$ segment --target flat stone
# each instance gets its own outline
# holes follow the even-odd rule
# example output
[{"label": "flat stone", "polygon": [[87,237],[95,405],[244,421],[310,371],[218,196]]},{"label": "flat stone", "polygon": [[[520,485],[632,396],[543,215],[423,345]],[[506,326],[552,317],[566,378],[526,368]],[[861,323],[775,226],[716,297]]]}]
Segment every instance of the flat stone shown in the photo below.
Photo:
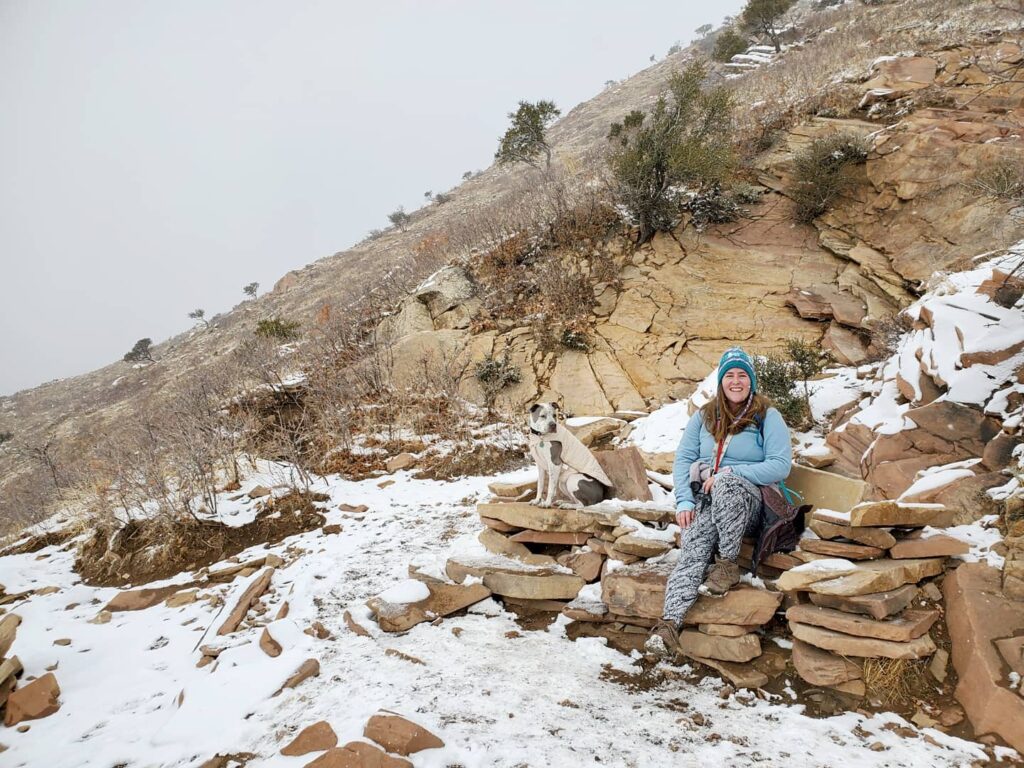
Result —
[{"label": "flat stone", "polygon": [[245,494],[251,499],[255,499],[265,497],[271,495],[271,489],[265,486],[257,485]]},{"label": "flat stone", "polygon": [[534,497],[538,478],[534,477],[519,481],[511,482],[496,481],[488,484],[489,491],[495,496],[504,499],[513,499],[519,501],[528,501]]},{"label": "flat stone", "polygon": [[845,538],[863,545],[885,549],[892,547],[896,542],[896,538],[887,530],[883,528],[856,528],[834,524],[815,518],[813,515],[807,526],[818,536],[822,539],[828,539]]},{"label": "flat stone", "polygon": [[947,575],[943,583],[946,608],[945,617],[952,645],[952,660],[959,678],[955,693],[976,733],[996,733],[1018,752],[1024,752],[1024,697],[1006,686],[1006,662],[994,641],[1024,634],[1024,602],[1014,600],[1001,593],[1000,572],[984,563],[965,563]]},{"label": "flat stone", "polygon": [[908,584],[891,591],[855,596],[844,596],[809,593],[810,600],[815,605],[831,608],[847,612],[871,616],[876,619],[883,619],[898,613],[908,606],[917,594],[919,590],[913,585]]},{"label": "flat stone", "polygon": [[[674,565],[667,563],[639,563],[609,572],[602,578],[602,600],[613,614],[659,619],[663,612],[665,582]],[[771,620],[783,598],[781,593],[743,586],[732,589],[721,598],[700,595],[685,617],[686,624],[735,624],[747,626],[760,626]]]},{"label": "flat stone", "polygon": [[852,635],[902,642],[906,642],[925,634],[940,616],[938,610],[906,610],[898,616],[885,620],[878,620],[830,608],[806,604],[790,607],[785,616],[791,621],[818,626]]},{"label": "flat stone", "polygon": [[570,600],[574,598],[585,583],[581,577],[559,566],[531,566],[505,557],[452,557],[446,563],[446,574],[455,582],[460,584],[468,576],[477,576],[483,580],[483,584],[495,594],[520,599],[537,599]]},{"label": "flat stone", "polygon": [[388,751],[406,756],[425,750],[444,747],[444,742],[425,728],[395,713],[384,711],[372,716],[365,725],[363,736],[379,744]]},{"label": "flat stone", "polygon": [[703,623],[698,625],[699,632],[714,636],[739,637],[757,628],[749,626],[728,624]]},{"label": "flat stone", "polygon": [[863,673],[860,665],[845,658],[799,640],[793,640],[792,661],[801,678],[812,685],[825,686],[834,686],[851,680],[860,679]]},{"label": "flat stone", "polygon": [[831,472],[794,464],[786,481],[787,486],[801,494],[802,503],[812,504],[816,510],[821,509],[837,510],[841,512],[849,510],[863,498],[867,490],[867,484],[862,480],[850,478]]},{"label": "flat stone", "polygon": [[114,596],[103,609],[112,612],[143,610],[158,604],[181,590],[179,585],[159,588],[151,588],[123,591]]},{"label": "flat stone", "polygon": [[801,549],[818,554],[851,560],[865,560],[878,558],[884,554],[885,550],[877,547],[860,544],[822,539],[814,539],[806,538],[801,540],[799,545]]},{"label": "flat stone", "polygon": [[944,563],[943,558],[925,558],[927,559],[887,560],[878,560],[859,563],[855,572],[842,577],[816,582],[810,587],[810,591],[825,594],[848,596],[869,594],[893,590],[905,584],[915,584],[928,577],[937,575],[943,571]]},{"label": "flat stone", "polygon": [[635,446],[612,450],[595,452],[594,456],[607,476],[613,482],[613,496],[617,499],[647,502],[652,500],[649,484],[642,456]]},{"label": "flat stone", "polygon": [[970,546],[965,542],[944,534],[938,534],[925,537],[919,532],[915,532],[898,540],[896,544],[889,550],[889,556],[894,559],[922,558],[935,557],[946,557],[965,554],[970,551]]},{"label": "flat stone", "polygon": [[777,579],[776,586],[783,591],[792,591],[806,589],[816,582],[850,574],[856,571],[856,566],[851,562],[846,560],[829,558],[822,556],[817,556],[820,558],[791,569]]},{"label": "flat stone", "polygon": [[584,544],[590,537],[590,533],[580,532],[560,532],[524,530],[508,537],[511,541],[521,543],[530,543],[553,544],[567,546],[576,546]]},{"label": "flat stone", "polygon": [[178,592],[167,598],[164,602],[165,606],[171,608],[182,607],[186,605],[194,603],[198,598],[198,589],[193,589]]},{"label": "flat stone", "polygon": [[282,647],[273,637],[268,627],[264,627],[261,634],[259,642],[259,646],[269,657],[276,657],[280,655],[282,651]]},{"label": "flat stone", "polygon": [[1005,638],[993,641],[1000,654],[1011,670],[1024,678],[1024,636],[1017,637]]},{"label": "flat stone", "polygon": [[417,460],[413,454],[403,452],[393,457],[386,462],[385,467],[388,472],[394,472],[409,468],[415,464]]},{"label": "flat stone", "polygon": [[761,654],[761,648],[759,638],[752,634],[746,634],[739,637],[731,637],[711,635],[692,630],[683,630],[679,636],[679,651],[687,656],[714,659],[722,661],[743,662],[750,661]]},{"label": "flat stone", "polygon": [[306,764],[305,768],[413,768],[413,764],[404,758],[388,754],[378,746],[366,742],[354,741],[348,743],[341,747],[332,748],[314,760]]},{"label": "flat stone", "polygon": [[690,656],[692,660],[709,667],[716,671],[737,688],[761,688],[769,682],[769,676],[757,669],[751,663],[740,663]]},{"label": "flat stone", "polygon": [[290,743],[280,750],[281,754],[287,756],[300,756],[311,752],[327,750],[336,746],[338,742],[338,737],[329,724],[322,720],[307,727],[300,731]]},{"label": "flat stone", "polygon": [[480,518],[481,522],[487,527],[501,533],[513,533],[521,530],[521,528],[516,526],[510,525],[500,520],[483,516],[481,514]]},{"label": "flat stone", "polygon": [[952,521],[953,513],[942,504],[920,504],[892,501],[872,501],[860,503],[850,510],[850,527],[869,527],[873,526],[904,527],[947,527]]},{"label": "flat stone", "polygon": [[60,710],[60,688],[53,673],[47,673],[12,692],[7,700],[4,722],[4,726],[11,727],[27,720],[32,720],[46,717]]},{"label": "flat stone", "polygon": [[545,508],[522,502],[492,502],[477,505],[479,516],[500,520],[509,525],[536,531],[583,532],[597,533],[612,526],[606,524],[607,516],[593,514],[583,510]]},{"label": "flat stone", "polygon": [[423,582],[430,593],[425,599],[411,603],[390,603],[375,597],[367,601],[367,605],[375,613],[378,624],[385,632],[403,632],[420,623],[448,615],[485,599],[491,595],[491,591],[487,586],[480,584],[466,585],[435,582]]},{"label": "flat stone", "polygon": [[654,557],[663,554],[674,546],[671,542],[658,539],[649,538],[632,534],[628,534],[615,539],[614,548],[620,552],[645,558]]},{"label": "flat stone", "polygon": [[269,588],[275,569],[267,568],[250,583],[236,602],[227,618],[216,633],[222,635],[228,634],[236,630],[252,606]]},{"label": "flat stone", "polygon": [[314,677],[319,676],[320,670],[319,662],[315,659],[308,659],[302,662],[296,670],[286,679],[282,685],[272,696],[277,696],[286,689],[295,688],[307,679]]},{"label": "flat stone", "polygon": [[587,421],[583,424],[575,425],[567,421],[565,426],[572,433],[587,447],[604,437],[617,434],[626,424],[624,420],[606,416]]},{"label": "flat stone", "polygon": [[534,554],[523,544],[516,541],[496,530],[486,527],[478,536],[478,541],[490,552],[496,555],[512,558],[530,564],[538,565],[554,563],[552,556]]},{"label": "flat stone", "polygon": [[907,642],[899,642],[854,636],[819,627],[794,622],[790,622],[790,629],[794,637],[817,647],[847,656],[867,657],[871,658],[880,657],[898,659],[915,659],[929,657],[937,648],[928,634]]},{"label": "flat stone", "polygon": [[13,644],[16,636],[17,629],[22,620],[18,614],[12,613],[7,613],[0,621],[0,659],[4,658]]}]

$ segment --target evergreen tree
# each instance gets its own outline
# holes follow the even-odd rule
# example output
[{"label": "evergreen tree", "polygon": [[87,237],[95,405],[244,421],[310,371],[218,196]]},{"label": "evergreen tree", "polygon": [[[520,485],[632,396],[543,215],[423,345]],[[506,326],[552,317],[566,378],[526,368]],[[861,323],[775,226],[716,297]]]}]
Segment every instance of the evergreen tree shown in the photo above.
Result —
[{"label": "evergreen tree", "polygon": [[148,338],[142,338],[136,342],[132,349],[123,356],[123,361],[132,363],[144,361],[155,362],[151,349],[152,341]]},{"label": "evergreen tree", "polygon": [[724,62],[731,60],[734,55],[744,53],[748,47],[748,42],[746,37],[738,32],[734,28],[730,27],[720,32],[716,37],[712,54],[712,58],[717,61]]},{"label": "evergreen tree", "polygon": [[259,284],[258,282],[252,282],[243,287],[243,293],[253,299],[255,299],[257,295]]},{"label": "evergreen tree", "polygon": [[501,139],[495,157],[500,165],[522,162],[539,168],[539,158],[545,156],[546,167],[550,166],[551,150],[545,135],[546,128],[561,112],[552,101],[541,100],[536,103],[521,101],[517,111],[508,115],[512,123]]},{"label": "evergreen tree", "polygon": [[779,37],[780,31],[778,25],[780,20],[795,4],[796,0],[749,0],[739,18],[743,27],[753,32],[765,34],[773,44],[777,53],[781,53],[781,45]]}]

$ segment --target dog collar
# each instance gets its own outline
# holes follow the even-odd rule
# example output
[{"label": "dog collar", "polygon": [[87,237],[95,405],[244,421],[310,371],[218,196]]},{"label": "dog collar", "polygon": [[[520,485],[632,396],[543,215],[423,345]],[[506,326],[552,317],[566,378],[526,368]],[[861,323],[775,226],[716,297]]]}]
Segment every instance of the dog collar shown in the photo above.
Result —
[{"label": "dog collar", "polygon": [[540,432],[531,427],[530,426],[530,431],[533,435],[540,436],[544,433]]}]

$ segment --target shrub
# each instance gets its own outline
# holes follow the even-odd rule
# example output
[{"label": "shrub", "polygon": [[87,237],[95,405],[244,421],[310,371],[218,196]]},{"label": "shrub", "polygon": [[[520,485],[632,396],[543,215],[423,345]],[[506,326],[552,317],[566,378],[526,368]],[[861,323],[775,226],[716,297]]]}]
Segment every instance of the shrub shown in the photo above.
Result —
[{"label": "shrub", "polygon": [[791,361],[780,355],[770,354],[766,356],[754,356],[754,365],[759,391],[770,399],[775,408],[779,411],[790,428],[802,431],[809,423],[809,410],[805,399],[795,391],[797,376],[797,370]]},{"label": "shrub", "polygon": [[733,166],[730,125],[732,109],[731,93],[722,86],[704,90],[702,84],[707,72],[705,65],[700,61],[689,64],[682,72],[674,72],[668,82],[667,93],[659,97],[650,115],[634,110],[620,123],[613,123],[607,136],[613,147],[608,158],[619,203],[627,209],[640,228],[638,243],[647,242],[657,231],[669,229],[678,213],[680,188],[688,186],[701,190],[722,180]]},{"label": "shrub", "polygon": [[674,42],[667,51],[667,56],[671,56],[680,52],[681,52],[682,48],[681,44],[678,42]]},{"label": "shrub", "polygon": [[968,183],[968,187],[972,192],[989,198],[1016,201],[1024,201],[1024,168],[1021,163],[1009,158],[998,158],[983,164],[977,169],[972,178]]},{"label": "shrub", "polygon": [[297,330],[300,326],[300,323],[275,317],[258,321],[255,331],[256,335],[263,338],[287,341],[294,339],[298,336]]},{"label": "shrub", "polygon": [[251,282],[243,287],[243,293],[253,299],[255,299],[257,295],[259,284],[258,282]]},{"label": "shrub", "polygon": [[477,362],[475,368],[475,376],[483,391],[485,406],[488,412],[491,413],[498,394],[505,388],[520,382],[521,378],[521,373],[519,368],[510,362],[507,352],[500,358],[491,355]]},{"label": "shrub", "polygon": [[702,38],[707,36],[713,29],[713,25],[709,23],[705,23],[695,29],[695,33],[701,36]]},{"label": "shrub", "polygon": [[792,197],[797,207],[797,218],[804,222],[809,222],[829,209],[837,197],[849,188],[853,182],[852,167],[866,160],[869,147],[867,140],[853,134],[841,133],[813,140],[809,147],[797,155],[794,162],[795,168]]},{"label": "shrub", "polygon": [[411,221],[411,217],[405,212],[403,206],[398,206],[400,207],[388,215],[388,220],[401,231],[405,231],[406,228]]},{"label": "shrub", "polygon": [[899,342],[903,335],[913,330],[913,319],[905,312],[900,312],[880,318],[870,329],[870,348],[874,351],[870,359],[874,361],[887,358],[896,352]]},{"label": "shrub", "polygon": [[13,437],[13,433],[9,431],[0,431],[0,445],[10,441]]},{"label": "shrub", "polygon": [[709,224],[723,223],[736,220],[739,216],[740,210],[734,197],[723,192],[720,185],[716,183],[710,186],[704,192],[693,195],[689,201],[682,206],[691,213],[693,223],[698,231],[703,230]]},{"label": "shrub", "polygon": [[562,330],[560,341],[565,348],[577,351],[588,352],[591,348],[590,336],[584,331],[572,327],[568,327]]},{"label": "shrub", "polygon": [[453,195],[446,193],[436,193],[433,197],[433,202],[436,204],[441,205],[448,202],[452,199]]},{"label": "shrub", "polygon": [[508,115],[512,123],[500,140],[495,157],[499,165],[513,164],[519,162],[523,162],[538,168],[540,155],[545,156],[545,165],[549,168],[551,160],[551,149],[546,140],[545,131],[549,124],[560,115],[560,111],[552,101],[541,100],[536,103],[521,101],[517,111]]},{"label": "shrub", "polygon": [[751,205],[759,202],[764,192],[764,187],[741,181],[733,185],[730,191],[732,199],[741,204]]},{"label": "shrub", "polygon": [[716,36],[712,56],[715,61],[723,62],[727,62],[731,60],[733,56],[743,53],[747,50],[748,46],[747,38],[730,26],[721,32]]},{"label": "shrub", "polygon": [[188,313],[188,317],[191,319],[201,321],[204,325],[204,327],[208,327],[209,323],[205,317],[205,310],[198,308]]},{"label": "shrub", "polygon": [[804,383],[804,398],[807,405],[808,413],[810,413],[810,393],[808,381],[815,376],[822,372],[828,359],[826,354],[817,346],[808,343],[798,338],[789,338],[786,343],[786,349],[788,357],[795,367]]},{"label": "shrub", "polygon": [[151,351],[152,341],[148,338],[144,338],[137,341],[131,350],[123,356],[123,361],[132,363],[144,361],[155,362]]}]

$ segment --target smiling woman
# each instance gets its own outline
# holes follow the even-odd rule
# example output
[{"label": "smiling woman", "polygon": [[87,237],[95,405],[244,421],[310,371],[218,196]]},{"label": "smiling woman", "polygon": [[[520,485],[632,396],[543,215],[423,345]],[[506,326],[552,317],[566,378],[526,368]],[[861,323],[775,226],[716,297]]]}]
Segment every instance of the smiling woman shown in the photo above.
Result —
[{"label": "smiling woman", "polygon": [[789,431],[781,415],[758,390],[752,358],[739,347],[727,349],[719,362],[717,396],[690,418],[677,450],[673,473],[678,523],[681,529],[681,555],[667,583],[663,618],[651,632],[654,650],[675,651],[684,617],[701,592],[720,596],[738,583],[740,575],[737,560],[744,535],[757,538],[752,568],[779,540],[779,526],[794,523],[796,516],[780,521],[775,512],[782,508],[765,494],[779,494],[774,487],[788,476],[792,458]]}]

